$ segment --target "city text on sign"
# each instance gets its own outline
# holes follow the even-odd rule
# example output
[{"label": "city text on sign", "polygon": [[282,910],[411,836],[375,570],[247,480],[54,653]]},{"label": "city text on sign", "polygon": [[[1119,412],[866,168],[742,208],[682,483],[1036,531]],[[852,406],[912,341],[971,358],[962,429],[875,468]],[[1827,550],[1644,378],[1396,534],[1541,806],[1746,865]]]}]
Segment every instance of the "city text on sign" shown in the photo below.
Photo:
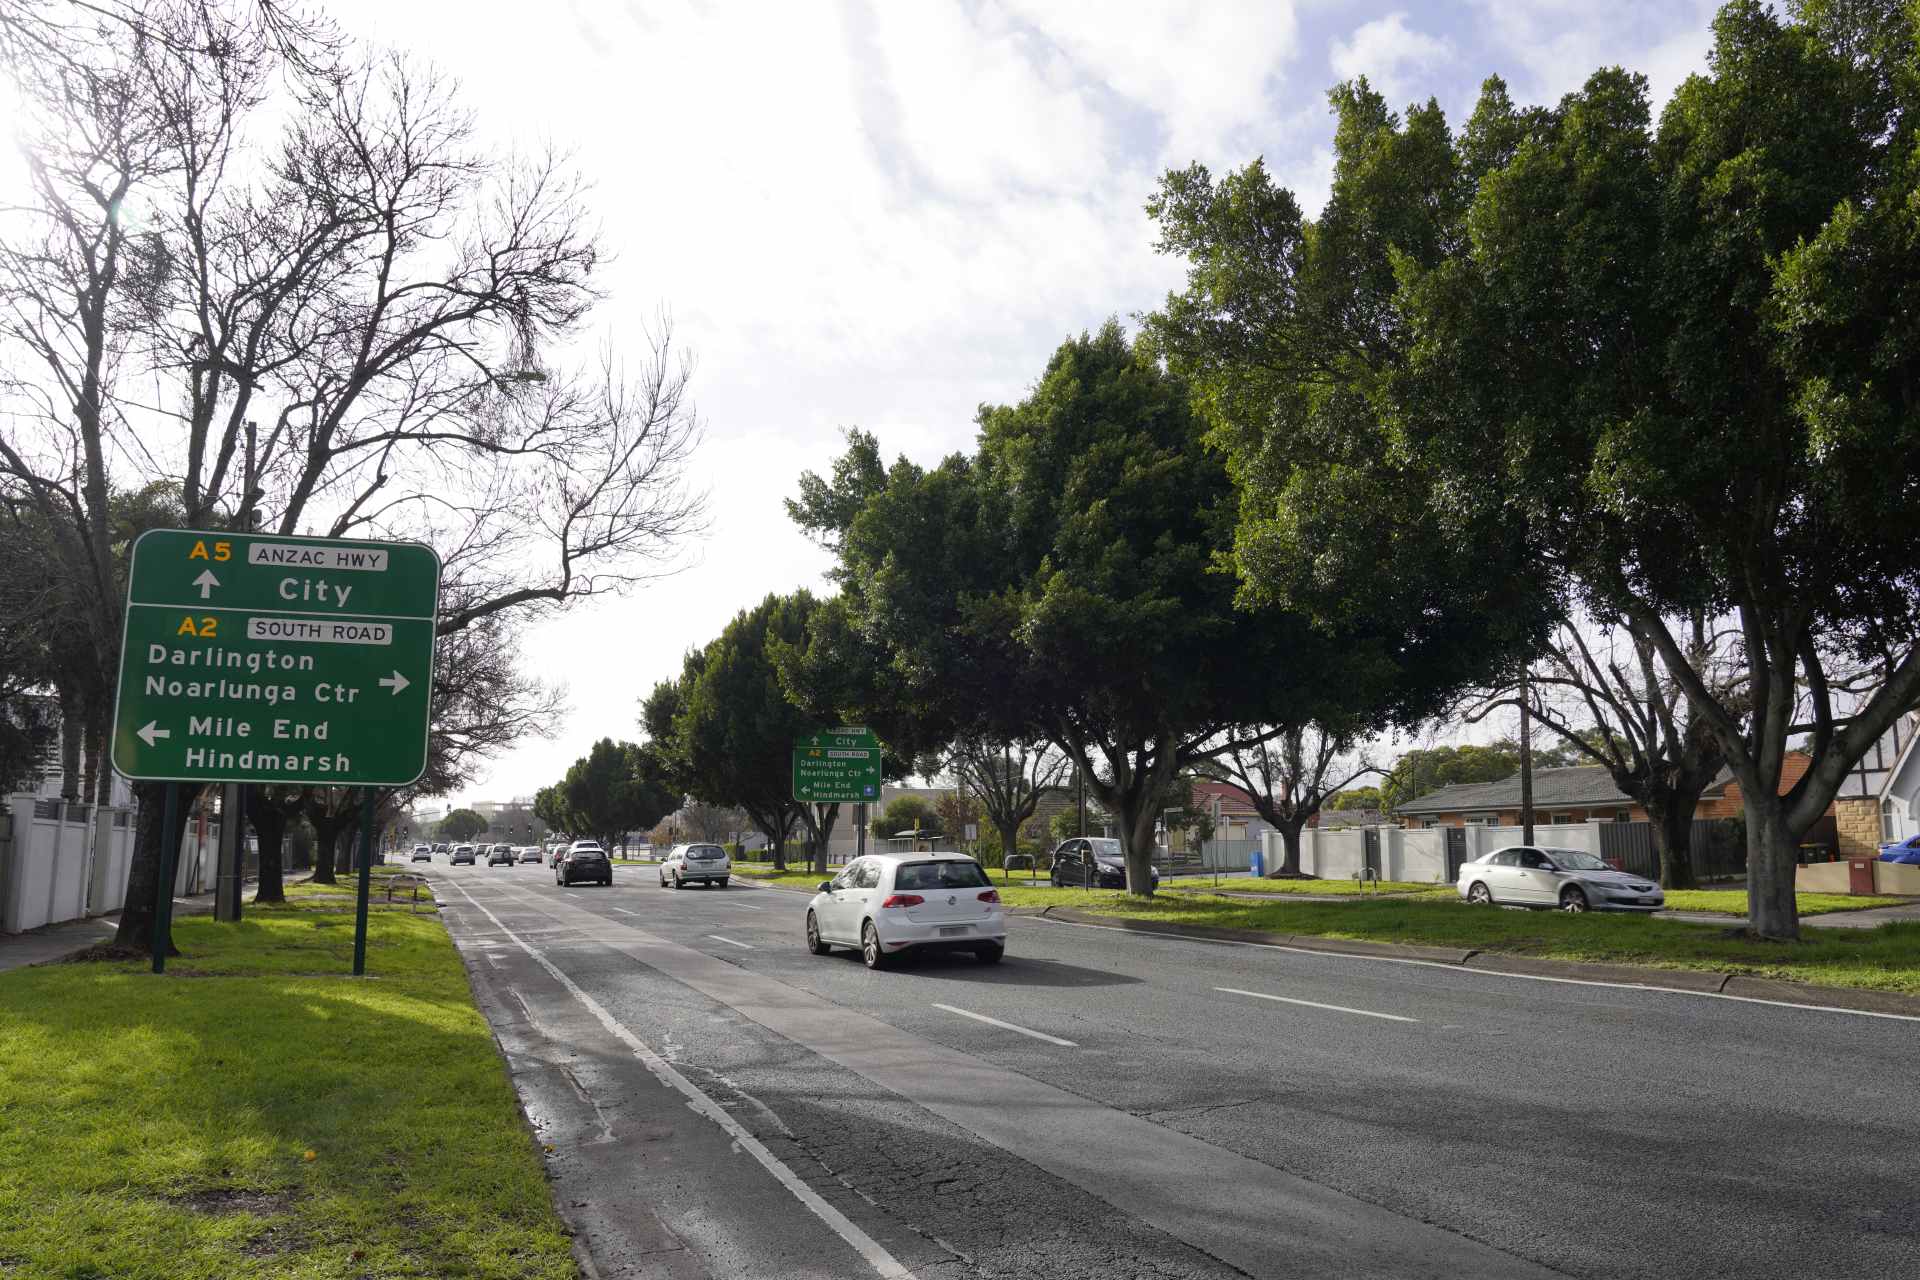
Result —
[{"label": "city text on sign", "polygon": [[156,529],[140,536],[133,547],[111,749],[114,768],[130,778],[146,780],[275,782],[400,786],[416,781],[426,769],[433,650],[440,564],[426,545]]}]

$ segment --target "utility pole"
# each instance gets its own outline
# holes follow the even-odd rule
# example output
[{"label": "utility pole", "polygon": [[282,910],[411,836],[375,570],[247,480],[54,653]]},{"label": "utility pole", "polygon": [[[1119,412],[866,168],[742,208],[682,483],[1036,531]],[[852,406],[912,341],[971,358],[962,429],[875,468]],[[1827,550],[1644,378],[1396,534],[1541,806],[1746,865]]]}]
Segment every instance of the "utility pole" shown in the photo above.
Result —
[{"label": "utility pole", "polygon": [[1535,818],[1533,805],[1530,706],[1530,686],[1529,673],[1523,669],[1520,684],[1520,720],[1519,741],[1521,793],[1520,798],[1520,813],[1523,829],[1523,844],[1532,845],[1535,839]]}]

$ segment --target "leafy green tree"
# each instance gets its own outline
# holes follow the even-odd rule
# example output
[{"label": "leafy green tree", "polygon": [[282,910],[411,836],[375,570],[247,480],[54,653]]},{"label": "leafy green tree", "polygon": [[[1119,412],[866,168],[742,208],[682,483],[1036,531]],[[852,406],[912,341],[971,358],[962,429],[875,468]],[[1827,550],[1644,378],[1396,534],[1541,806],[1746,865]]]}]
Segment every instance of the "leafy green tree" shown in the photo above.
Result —
[{"label": "leafy green tree", "polygon": [[625,833],[650,828],[678,806],[679,794],[667,782],[656,758],[645,748],[604,737],[570,767],[562,782],[552,790],[572,827],[589,833],[607,848],[624,843]]},{"label": "leafy green tree", "polygon": [[487,829],[487,819],[472,809],[462,808],[453,810],[440,820],[438,830],[443,839],[456,842],[470,841]]},{"label": "leafy green tree", "polygon": [[[1397,759],[1379,788],[1379,797],[1387,811],[1444,787],[1459,784],[1495,782],[1511,777],[1520,770],[1518,744],[1503,740],[1487,745],[1447,745],[1409,750]],[[1543,767],[1543,763],[1537,756],[1536,767]]]},{"label": "leafy green tree", "polygon": [[804,528],[839,555],[838,579],[850,628],[883,653],[888,689],[919,725],[943,738],[1049,742],[1087,774],[1089,791],[1115,818],[1127,853],[1129,888],[1148,895],[1159,797],[1181,772],[1270,731],[1267,726],[1333,695],[1352,702],[1365,722],[1420,718],[1437,710],[1437,694],[1479,669],[1485,646],[1439,654],[1430,645],[1443,628],[1395,616],[1388,627],[1360,615],[1315,632],[1300,617],[1254,603],[1236,610],[1234,584],[1214,566],[1229,550],[1237,499],[1220,458],[1206,447],[1185,384],[1111,324],[1061,345],[1026,400],[980,410],[978,450],[927,470],[903,459],[881,473],[871,438],[855,434],[831,481],[809,476],[790,511]]},{"label": "leafy green tree", "polygon": [[795,827],[806,819],[805,807],[792,800],[791,755],[793,742],[821,727],[814,718],[787,696],[772,658],[770,640],[801,643],[813,597],[804,591],[787,598],[770,595],[752,609],[741,611],[712,643],[687,655],[679,680],[658,684],[643,704],[642,721],[668,780],[699,800],[741,808],[770,843],[776,867],[786,869],[785,846]]},{"label": "leafy green tree", "polygon": [[875,829],[882,837],[892,837],[903,831],[918,829],[929,834],[941,832],[940,820],[934,805],[924,798],[916,795],[905,794],[897,796],[886,805],[875,821]]},{"label": "leafy green tree", "polygon": [[1329,798],[1324,807],[1333,810],[1361,810],[1370,809],[1379,810],[1383,808],[1383,799],[1380,786],[1346,787]]},{"label": "leafy green tree", "polygon": [[[1920,464],[1911,291],[1917,269],[1909,214],[1920,191],[1913,9],[1892,3],[1805,3],[1787,17],[1754,0],[1736,0],[1716,16],[1709,73],[1685,81],[1654,127],[1642,77],[1605,69],[1552,109],[1517,109],[1494,80],[1457,138],[1431,106],[1397,119],[1362,81],[1336,91],[1335,184],[1324,214],[1310,225],[1255,167],[1215,185],[1199,170],[1170,176],[1159,206],[1165,243],[1191,261],[1189,288],[1166,313],[1173,363],[1196,379],[1246,490],[1236,561],[1249,587],[1325,614],[1340,610],[1357,551],[1380,581],[1478,589],[1500,620],[1588,613],[1649,644],[1713,732],[1745,796],[1751,932],[1797,938],[1794,875],[1797,839],[1825,810],[1850,768],[1920,692],[1920,524],[1911,519]],[[1698,612],[1735,621],[1748,677],[1734,701],[1695,665],[1669,620]],[[1796,731],[1809,733],[1811,767],[1783,790],[1784,754]]]}]

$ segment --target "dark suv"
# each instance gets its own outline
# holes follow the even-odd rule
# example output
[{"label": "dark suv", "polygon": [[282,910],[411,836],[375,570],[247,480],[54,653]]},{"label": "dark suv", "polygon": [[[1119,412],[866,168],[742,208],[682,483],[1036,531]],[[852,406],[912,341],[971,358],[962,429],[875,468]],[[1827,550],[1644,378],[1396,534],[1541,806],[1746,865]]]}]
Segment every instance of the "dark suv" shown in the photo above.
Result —
[{"label": "dark suv", "polygon": [[611,862],[605,850],[596,841],[585,840],[576,842],[559,855],[555,869],[556,884],[570,886],[579,881],[594,882],[607,886],[612,885]]},{"label": "dark suv", "polygon": [[[1120,840],[1111,838],[1075,838],[1062,842],[1054,852],[1050,879],[1054,887],[1081,887],[1126,888],[1126,874],[1124,855]],[[1158,868],[1153,867],[1151,878],[1152,883],[1156,888],[1160,880]]]}]

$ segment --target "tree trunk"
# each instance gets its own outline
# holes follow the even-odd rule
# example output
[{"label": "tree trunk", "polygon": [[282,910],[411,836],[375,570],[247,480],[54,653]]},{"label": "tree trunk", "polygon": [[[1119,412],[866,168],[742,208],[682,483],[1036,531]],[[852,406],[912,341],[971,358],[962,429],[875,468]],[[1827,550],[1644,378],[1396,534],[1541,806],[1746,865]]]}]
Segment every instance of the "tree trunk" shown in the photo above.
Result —
[{"label": "tree trunk", "polygon": [[77,802],[82,799],[81,764],[84,734],[83,719],[75,697],[63,692],[60,697],[61,719],[60,739],[62,780],[60,797],[67,802]]},{"label": "tree trunk", "polygon": [[288,821],[286,813],[278,806],[269,802],[263,794],[264,788],[256,785],[247,788],[248,800],[246,815],[256,835],[259,849],[259,869],[255,903],[284,903],[284,857],[285,837]]},{"label": "tree trunk", "polygon": [[84,732],[85,776],[82,798],[95,805],[111,804],[112,776],[106,757],[107,719],[111,712],[95,704],[87,715]]},{"label": "tree trunk", "polygon": [[[179,787],[173,836],[176,850],[175,873],[178,869],[177,849],[200,789],[197,784],[154,783],[137,783],[134,788],[136,808],[134,853],[130,861],[127,893],[115,938],[115,945],[150,953],[164,829],[165,791],[170,785]],[[169,955],[176,954],[169,937],[163,940]]]},{"label": "tree trunk", "polygon": [[1151,898],[1154,894],[1152,875],[1152,859],[1155,848],[1153,837],[1155,819],[1154,802],[1160,788],[1135,788],[1136,794],[1125,797],[1115,810],[1123,841],[1126,865],[1128,892],[1135,896]]},{"label": "tree trunk", "polygon": [[1007,824],[996,822],[995,826],[1001,838],[1003,853],[1002,867],[1007,866],[1007,860],[1018,853],[1018,822]]},{"label": "tree trunk", "polygon": [[1797,841],[1785,822],[1783,806],[1774,797],[1746,797],[1747,870],[1749,889],[1749,933],[1757,938],[1791,941],[1799,938],[1795,884],[1797,865]]},{"label": "tree trunk", "polygon": [[828,843],[839,814],[839,803],[818,806],[807,814],[813,847],[812,869],[815,873],[825,875],[827,868]]},{"label": "tree trunk", "polygon": [[1303,820],[1275,824],[1283,840],[1283,859],[1281,867],[1268,873],[1270,877],[1278,876],[1292,878],[1300,876],[1300,849]]},{"label": "tree trunk", "polygon": [[316,836],[313,873],[311,879],[314,883],[331,884],[337,883],[336,869],[338,839],[348,823],[344,820],[314,820]]},{"label": "tree trunk", "polygon": [[1682,806],[1666,798],[1656,799],[1650,797],[1647,806],[1655,849],[1659,857],[1661,883],[1665,889],[1692,889],[1698,886],[1690,854],[1693,805]]}]

